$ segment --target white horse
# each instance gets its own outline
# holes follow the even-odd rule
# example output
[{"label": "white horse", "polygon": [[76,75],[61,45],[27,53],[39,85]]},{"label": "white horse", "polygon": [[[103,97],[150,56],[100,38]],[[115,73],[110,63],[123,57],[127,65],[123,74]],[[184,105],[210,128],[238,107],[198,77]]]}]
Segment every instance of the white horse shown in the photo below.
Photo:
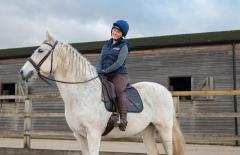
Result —
[{"label": "white horse", "polygon": [[[73,82],[83,81],[83,83],[75,84],[68,84],[60,82],[56,82],[64,102],[65,108],[65,114],[66,120],[76,139],[79,140],[82,150],[82,155],[98,155],[99,153],[101,138],[106,126],[111,113],[106,110],[101,96],[102,91],[100,79],[97,77],[97,73],[95,67],[91,65],[89,61],[75,49],[71,45],[56,41],[47,32],[47,39],[35,50],[33,54],[23,66],[20,72],[23,80],[28,81],[34,81],[39,76],[42,78],[52,74],[56,80]],[[157,155],[158,151],[157,146],[155,141],[156,133],[160,133],[164,148],[167,155],[184,155],[184,139],[176,119],[173,102],[172,95],[166,88],[159,84],[151,82],[140,82],[132,85],[138,90],[144,105],[144,110],[140,113],[128,113],[128,125],[125,132],[121,131],[117,128],[114,128],[106,137],[116,138],[132,136],[138,134],[142,134],[143,141],[146,146],[148,155]]]}]

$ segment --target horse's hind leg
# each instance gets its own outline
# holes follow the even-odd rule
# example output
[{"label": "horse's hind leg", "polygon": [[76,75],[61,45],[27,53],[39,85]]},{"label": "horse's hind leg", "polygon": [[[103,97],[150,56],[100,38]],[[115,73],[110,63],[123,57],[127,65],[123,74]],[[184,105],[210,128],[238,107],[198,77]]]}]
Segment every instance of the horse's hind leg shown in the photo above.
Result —
[{"label": "horse's hind leg", "polygon": [[144,144],[145,144],[147,151],[147,155],[158,155],[158,151],[155,139],[155,128],[151,123],[143,132],[143,136],[142,136]]},{"label": "horse's hind leg", "polygon": [[167,155],[173,155],[173,142],[172,131],[172,127],[173,127],[170,122],[166,123],[165,125],[161,124],[162,125],[158,124],[154,124],[158,131],[159,134],[160,132],[160,134],[164,148]]}]

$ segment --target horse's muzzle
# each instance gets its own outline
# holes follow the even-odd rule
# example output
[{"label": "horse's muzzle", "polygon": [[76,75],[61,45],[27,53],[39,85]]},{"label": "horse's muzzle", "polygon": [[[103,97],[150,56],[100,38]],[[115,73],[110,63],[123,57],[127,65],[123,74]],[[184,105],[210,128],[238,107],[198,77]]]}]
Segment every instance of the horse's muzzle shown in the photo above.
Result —
[{"label": "horse's muzzle", "polygon": [[19,75],[20,73],[21,80],[28,82],[28,80],[32,77],[33,73],[33,71],[31,71],[26,74],[25,75],[23,70],[20,70]]}]

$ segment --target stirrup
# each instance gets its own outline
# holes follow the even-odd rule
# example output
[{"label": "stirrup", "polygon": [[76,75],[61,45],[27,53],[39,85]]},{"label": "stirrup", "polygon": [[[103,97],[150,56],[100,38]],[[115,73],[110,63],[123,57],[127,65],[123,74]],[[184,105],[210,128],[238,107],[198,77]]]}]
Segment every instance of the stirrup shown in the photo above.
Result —
[{"label": "stirrup", "polygon": [[114,127],[118,127],[120,122],[120,117],[119,113],[115,112],[113,112],[111,116],[111,119],[114,125]]}]

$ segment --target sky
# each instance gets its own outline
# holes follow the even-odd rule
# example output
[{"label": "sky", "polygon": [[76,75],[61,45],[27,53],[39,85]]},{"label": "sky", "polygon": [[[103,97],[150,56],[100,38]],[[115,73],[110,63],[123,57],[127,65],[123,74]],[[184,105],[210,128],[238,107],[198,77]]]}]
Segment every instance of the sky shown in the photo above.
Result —
[{"label": "sky", "polygon": [[45,40],[47,31],[56,39],[63,42],[74,43],[98,41],[106,40],[110,38],[110,33],[113,22],[119,19],[126,20],[129,24],[130,28],[128,33],[127,38],[138,38],[158,36],[182,34],[221,31],[236,30],[240,30],[240,22],[239,18],[240,10],[240,0],[0,0],[0,49],[36,46]]}]

